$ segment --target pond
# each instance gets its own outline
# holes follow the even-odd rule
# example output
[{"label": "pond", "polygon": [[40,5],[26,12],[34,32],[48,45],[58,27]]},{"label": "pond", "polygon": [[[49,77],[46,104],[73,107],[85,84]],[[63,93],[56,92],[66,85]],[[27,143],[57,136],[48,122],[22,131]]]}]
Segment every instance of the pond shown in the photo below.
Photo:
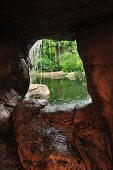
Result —
[{"label": "pond", "polygon": [[85,101],[90,99],[87,89],[87,85],[85,80],[79,81],[81,80],[69,80],[68,78],[58,79],[48,79],[36,78],[34,83],[37,84],[43,84],[47,85],[50,91],[49,102],[52,105],[58,104],[62,104],[66,103],[68,104],[74,102]]}]

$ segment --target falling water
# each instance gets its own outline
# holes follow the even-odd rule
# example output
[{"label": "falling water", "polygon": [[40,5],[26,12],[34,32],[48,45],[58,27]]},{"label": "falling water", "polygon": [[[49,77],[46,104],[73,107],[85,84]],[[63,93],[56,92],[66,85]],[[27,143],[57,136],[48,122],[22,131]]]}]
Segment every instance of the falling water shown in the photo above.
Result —
[{"label": "falling water", "polygon": [[[42,53],[42,46],[43,40],[39,40],[37,41],[36,41],[34,45],[32,47],[29,52],[29,57],[31,61],[31,63],[33,66],[34,67],[33,70],[37,70],[38,72],[39,68],[40,67],[42,68],[42,64],[41,66],[37,65],[39,64],[34,64],[36,60],[40,60]],[[34,73],[33,76],[34,80],[36,80],[36,77]]]}]

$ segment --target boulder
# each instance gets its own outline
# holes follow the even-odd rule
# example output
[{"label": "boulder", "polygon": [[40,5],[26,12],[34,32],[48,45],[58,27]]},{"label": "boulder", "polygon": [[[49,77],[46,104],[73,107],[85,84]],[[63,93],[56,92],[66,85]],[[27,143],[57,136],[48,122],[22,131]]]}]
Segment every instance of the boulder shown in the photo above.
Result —
[{"label": "boulder", "polygon": [[20,100],[21,99],[19,95],[16,91],[12,89],[7,90],[3,89],[5,90],[0,91],[0,102],[4,104],[4,105],[10,107],[8,106],[13,107],[17,105],[17,104]]},{"label": "boulder", "polygon": [[20,98],[17,92],[12,89],[8,89],[10,90],[4,90],[0,91],[0,134],[7,133],[7,134],[12,133],[12,129],[14,131],[13,123],[12,121],[11,114],[14,108],[20,100]]},{"label": "boulder", "polygon": [[28,90],[30,81],[29,71],[28,64],[27,66],[26,62],[24,58],[20,59],[16,59],[12,61],[14,66],[13,65],[13,70],[11,76],[9,78],[9,83],[10,87],[14,89],[17,93],[18,92],[19,95],[23,97],[25,96]]},{"label": "boulder", "polygon": [[26,96],[28,98],[43,98],[47,99],[50,93],[50,92],[47,86],[43,84],[30,84],[30,86],[28,92]]}]

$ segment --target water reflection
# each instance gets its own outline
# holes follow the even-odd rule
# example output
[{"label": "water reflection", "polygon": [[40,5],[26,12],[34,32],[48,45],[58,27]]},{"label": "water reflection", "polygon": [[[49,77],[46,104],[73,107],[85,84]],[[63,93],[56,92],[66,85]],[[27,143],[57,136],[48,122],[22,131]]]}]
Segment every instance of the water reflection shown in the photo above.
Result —
[{"label": "water reflection", "polygon": [[32,83],[41,84],[39,83],[47,85],[50,91],[49,102],[52,105],[59,104],[70,103],[74,103],[72,102],[77,103],[79,101],[86,101],[90,99],[90,97],[87,91],[87,85],[85,79],[84,81],[74,80],[70,80],[66,78],[60,79],[41,79],[41,80],[38,78]]}]

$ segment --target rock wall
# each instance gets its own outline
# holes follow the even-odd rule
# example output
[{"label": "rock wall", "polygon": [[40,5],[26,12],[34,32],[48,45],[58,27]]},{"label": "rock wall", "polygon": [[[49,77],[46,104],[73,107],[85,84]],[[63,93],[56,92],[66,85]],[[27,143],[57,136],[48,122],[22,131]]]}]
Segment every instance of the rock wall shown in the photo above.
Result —
[{"label": "rock wall", "polygon": [[45,101],[41,102],[36,100],[21,101],[29,88],[29,73],[27,63],[26,65],[27,58],[25,48],[26,50],[27,40],[22,40],[22,41],[14,36],[14,32],[9,37],[6,36],[8,33],[4,36],[0,42],[0,147],[0,170],[45,170],[112,170],[113,168],[113,103],[112,99],[113,93],[113,42],[113,21],[99,22],[93,22],[95,23],[83,24],[77,31],[77,36],[78,50],[83,62],[87,78],[88,90],[92,98],[93,103],[80,109],[76,108],[70,112],[62,112],[60,111],[54,114],[48,113],[42,113],[41,110],[47,104]]},{"label": "rock wall", "polygon": [[[104,129],[100,128],[99,132],[103,134],[107,143],[106,148],[108,150],[110,157],[110,158],[113,163],[113,105],[113,54],[113,21],[109,21],[105,23],[99,23],[84,27],[81,29],[77,38],[78,46],[78,50],[81,57],[82,58],[85,70],[87,79],[88,90],[92,98],[93,102],[96,107],[97,113],[95,112],[92,114],[96,114],[96,118],[92,124],[93,126],[96,122],[96,126],[98,126],[98,117],[100,117],[104,120],[99,121],[103,124],[103,128]],[[104,170],[104,166],[100,164]]]},{"label": "rock wall", "polygon": [[22,52],[20,47],[18,43],[13,40],[9,40],[9,38],[5,38],[5,39],[0,41],[0,170],[22,170],[22,167],[18,156],[17,149],[17,145],[15,139],[15,135],[14,124],[12,120],[12,113],[14,108],[22,99],[26,93],[28,89],[29,85],[29,74],[28,67],[25,61],[25,57],[23,55],[22,57]]}]

